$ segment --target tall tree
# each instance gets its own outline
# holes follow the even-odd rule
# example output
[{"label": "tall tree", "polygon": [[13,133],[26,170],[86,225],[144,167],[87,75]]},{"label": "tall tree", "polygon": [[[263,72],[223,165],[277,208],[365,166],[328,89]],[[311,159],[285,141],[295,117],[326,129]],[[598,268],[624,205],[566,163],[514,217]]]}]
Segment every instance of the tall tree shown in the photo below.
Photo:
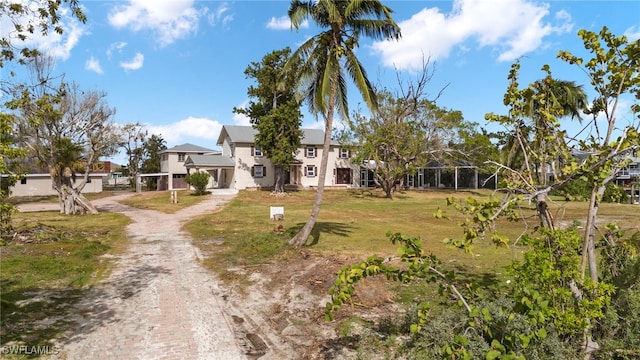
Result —
[{"label": "tall tree", "polygon": [[[570,64],[582,65],[597,95],[584,111],[593,118],[587,125],[592,136],[578,142],[577,146],[587,157],[583,160],[573,156],[570,148],[564,140],[565,135],[557,118],[566,114],[562,101],[553,101],[553,78],[547,65],[542,68],[547,74],[538,92],[535,86],[522,90],[518,90],[518,63],[514,64],[509,76],[510,85],[505,96],[505,105],[509,106],[509,116],[486,115],[488,119],[496,121],[513,129],[516,136],[514,141],[522,155],[523,170],[499,164],[507,173],[507,187],[519,197],[529,198],[535,203],[541,227],[550,235],[558,230],[548,205],[547,196],[553,190],[579,179],[586,182],[591,189],[591,196],[587,212],[582,254],[582,270],[564,284],[579,303],[584,299],[600,299],[600,307],[582,319],[584,334],[583,350],[587,360],[600,347],[592,338],[592,327],[595,319],[602,316],[602,310],[609,296],[608,284],[600,284],[595,247],[596,223],[599,204],[606,186],[630,160],[632,154],[640,148],[638,124],[632,122],[625,127],[613,138],[616,127],[616,111],[623,96],[630,95],[640,100],[640,41],[628,42],[625,36],[615,36],[605,27],[598,33],[580,30],[578,34],[583,41],[586,50],[594,55],[588,61],[562,50],[557,56]],[[534,166],[544,166],[545,162],[553,159],[561,162],[563,166],[555,170],[556,182],[547,183],[537,177],[538,170]],[[640,113],[640,105],[635,103],[630,107],[634,120]],[[549,235],[548,246],[564,246]],[[615,241],[604,236],[611,251],[616,247]],[[533,100],[542,106],[529,106]],[[527,126],[526,119],[531,119],[533,125]],[[590,276],[586,277],[587,266]]]},{"label": "tall tree", "polygon": [[130,123],[125,125],[122,127],[123,137],[123,146],[128,159],[128,166],[129,180],[132,187],[135,187],[135,182],[141,170],[144,152],[144,146],[148,133],[140,123]]},{"label": "tall tree", "polygon": [[[38,50],[24,46],[24,42],[35,32],[40,32],[41,36],[46,37],[52,27],[57,34],[62,34],[64,30],[60,23],[60,6],[68,6],[74,17],[83,23],[86,22],[86,18],[76,0],[68,0],[58,1],[54,0],[38,1],[16,1],[9,0],[0,2],[0,18],[10,21],[13,27],[13,31],[2,32],[0,39],[0,70],[8,63],[16,62],[20,65],[24,65],[34,56],[38,54]],[[0,172],[1,176],[0,181],[0,237],[6,236],[11,228],[11,215],[15,208],[6,200],[10,195],[9,189],[22,174],[19,164],[27,152],[22,148],[16,147],[15,130],[17,118],[3,109],[0,113]],[[4,77],[0,77],[0,86],[2,94],[11,95],[13,85]],[[15,72],[9,71],[12,76]]]},{"label": "tall tree", "polygon": [[[582,86],[572,81],[561,80],[548,76],[544,79],[537,80],[522,91],[523,101],[523,115],[514,127],[513,132],[505,135],[502,146],[503,163],[511,168],[517,168],[523,171],[529,166],[537,182],[542,185],[547,185],[550,174],[560,174],[563,161],[560,150],[564,147],[565,136],[559,126],[551,124],[549,119],[556,119],[564,117],[581,120],[581,114],[587,107],[587,97]],[[527,163],[524,159],[524,147],[532,146],[539,150],[530,152]]]},{"label": "tall tree", "polygon": [[[447,157],[462,150],[453,146],[462,140],[456,135],[464,129],[471,128],[463,118],[461,112],[440,108],[431,100],[426,98],[426,87],[432,78],[434,72],[429,70],[429,61],[427,61],[415,81],[411,81],[408,85],[398,82],[399,90],[394,93],[388,90],[379,91],[377,95],[379,103],[377,110],[368,117],[360,114],[355,114],[350,124],[357,143],[355,162],[369,164],[369,169],[373,172],[375,183],[381,187],[388,198],[392,198],[396,186],[407,174],[413,174],[418,167],[424,166],[430,161],[447,162]],[[443,92],[443,88],[436,97]]]},{"label": "tall tree", "polygon": [[[161,135],[153,134],[143,143],[143,157],[141,169],[142,173],[158,173],[161,169],[161,163],[160,152],[167,149],[166,141],[162,137]],[[157,179],[152,177],[152,178],[147,179],[147,190],[155,190],[157,187]]]},{"label": "tall tree", "polygon": [[[96,213],[98,212],[81,193],[87,182],[94,163],[102,156],[110,156],[116,153],[122,136],[119,128],[111,121],[116,109],[109,108],[105,101],[106,94],[95,91],[83,91],[75,84],[68,85],[63,82],[54,85],[49,74],[54,62],[51,58],[36,57],[32,65],[34,84],[30,91],[23,87],[17,89],[18,94],[6,104],[8,108],[13,110],[18,118],[17,132],[19,137],[19,146],[24,148],[38,161],[40,166],[47,169],[50,173],[54,189],[58,193],[62,214],[72,214],[85,212]],[[78,172],[81,176],[77,182],[76,179]]]},{"label": "tall tree", "polygon": [[247,115],[250,119],[253,126],[258,132],[255,141],[255,146],[260,148],[276,167],[276,175],[274,187],[275,193],[284,193],[285,172],[289,170],[291,164],[300,145],[302,134],[300,129],[302,115],[300,111],[300,104],[295,97],[295,85],[298,68],[296,64],[290,63],[286,73],[285,66],[290,57],[291,51],[288,47],[282,50],[276,50],[264,56],[260,63],[252,62],[244,72],[247,78],[252,78],[257,82],[257,86],[250,86],[247,91],[251,100],[246,108],[233,108],[234,113]]},{"label": "tall tree", "polygon": [[332,136],[334,112],[338,112],[344,119],[348,118],[347,84],[347,75],[353,80],[368,107],[375,109],[377,105],[374,89],[354,51],[359,46],[360,34],[376,39],[399,39],[401,35],[400,29],[391,16],[392,10],[377,0],[364,1],[354,0],[345,1],[335,0],[310,0],[306,1],[292,0],[288,13],[292,25],[296,30],[308,19],[312,20],[322,31],[304,42],[291,56],[302,64],[299,80],[300,87],[312,113],[322,115],[325,121],[325,134],[318,180],[318,185],[310,217],[303,227],[289,242],[294,245],[301,246],[305,244],[316,222],[320,211],[325,183],[328,158]]},{"label": "tall tree", "polygon": [[[592,280],[598,282],[598,273],[595,249],[596,222],[599,204],[607,184],[614,179],[618,172],[627,165],[633,153],[640,149],[640,140],[638,134],[640,124],[628,125],[617,138],[613,138],[617,125],[617,111],[622,97],[626,94],[633,96],[635,100],[631,107],[631,112],[636,120],[640,115],[640,53],[640,40],[628,41],[626,36],[615,36],[604,26],[599,33],[583,30],[578,31],[578,36],[582,39],[584,46],[594,56],[587,61],[566,51],[559,52],[558,57],[571,64],[576,64],[584,70],[594,88],[596,95],[586,112],[593,117],[591,121],[596,136],[582,143],[582,151],[592,154],[582,166],[584,175],[588,178],[592,188],[585,232],[582,267],[584,272],[588,264]],[[602,134],[601,126],[606,130]]]}]

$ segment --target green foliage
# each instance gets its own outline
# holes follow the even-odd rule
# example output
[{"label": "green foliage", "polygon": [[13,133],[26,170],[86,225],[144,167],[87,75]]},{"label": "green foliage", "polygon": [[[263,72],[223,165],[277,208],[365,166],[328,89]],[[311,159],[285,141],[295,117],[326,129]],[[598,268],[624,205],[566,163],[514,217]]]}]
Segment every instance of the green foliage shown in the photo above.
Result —
[{"label": "green foliage", "polygon": [[0,245],[9,238],[12,227],[12,214],[15,210],[14,206],[6,200],[10,195],[10,189],[16,182],[21,175],[22,171],[19,160],[25,155],[25,150],[14,147],[14,133],[15,117],[4,112],[0,112]]},{"label": "green foliage", "polygon": [[[457,224],[463,229],[463,235],[462,239],[450,238],[443,239],[445,243],[464,250],[471,253],[474,242],[482,240],[489,234],[491,234],[491,240],[497,246],[508,246],[507,239],[495,230],[495,221],[498,216],[504,216],[510,221],[514,222],[520,220],[519,213],[515,211],[515,207],[520,199],[516,198],[511,201],[505,202],[498,200],[496,197],[492,196],[485,200],[479,200],[473,197],[468,197],[463,201],[459,201],[453,197],[447,198],[447,205],[452,207],[459,213],[464,215],[464,219]],[[435,219],[445,219],[449,216],[439,208],[434,214]]]},{"label": "green foliage", "polygon": [[604,316],[604,311],[609,304],[614,289],[614,285],[604,282],[594,283],[590,278],[582,279],[581,263],[582,239],[580,234],[573,228],[565,230],[555,230],[540,228],[540,237],[525,236],[523,243],[532,249],[524,253],[524,261],[515,262],[511,269],[517,287],[514,296],[520,300],[520,311],[529,315],[533,321],[543,324],[551,323],[560,335],[575,335],[592,326],[591,324]]},{"label": "green foliage", "polygon": [[45,38],[52,31],[59,35],[63,33],[63,28],[60,22],[61,16],[68,10],[78,21],[85,23],[87,19],[78,0],[50,0],[35,2],[26,2],[10,0],[0,2],[0,15],[7,23],[12,24],[13,29],[9,30],[9,26],[4,30],[0,42],[1,51],[0,56],[0,69],[7,62],[17,60],[19,64],[25,64],[31,59],[39,54],[38,50],[28,47],[23,47],[16,43],[24,43],[37,33]]},{"label": "green foliage", "polygon": [[[404,236],[399,233],[388,232],[387,235],[392,243],[400,245],[398,252],[401,261],[407,267],[401,268],[384,264],[386,259],[374,255],[365,260],[353,265],[344,267],[338,272],[336,280],[330,289],[331,301],[326,304],[325,318],[329,321],[333,319],[332,312],[336,311],[344,304],[350,303],[355,290],[355,285],[364,278],[383,274],[387,279],[404,283],[408,283],[418,278],[431,282],[441,279],[444,285],[441,289],[445,290],[452,279],[453,274],[440,272],[435,268],[440,263],[433,254],[424,254],[419,239]],[[420,321],[413,327],[413,332],[418,331],[421,325],[425,323],[428,310],[427,306],[419,309]]]},{"label": "green foliage", "polygon": [[[636,231],[630,236],[613,224],[607,224],[600,247],[600,266],[603,271],[603,280],[610,282],[616,286],[616,291],[613,295],[604,317],[596,325],[595,332],[601,340],[602,349],[597,355],[597,359],[637,359],[640,354],[640,315],[640,307],[640,232]],[[614,244],[608,247],[607,244]]]},{"label": "green foliage", "polygon": [[[580,272],[579,236],[574,229],[565,231],[542,230],[541,237],[528,237],[524,240],[531,249],[524,253],[523,263],[515,262],[511,268],[514,280],[508,291],[488,301],[479,293],[472,297],[473,302],[468,302],[454,286],[455,277],[453,273],[441,270],[442,264],[432,255],[424,254],[419,240],[397,234],[387,234],[393,243],[399,245],[398,252],[401,262],[405,264],[403,268],[387,265],[387,260],[375,255],[362,262],[342,268],[329,292],[331,300],[326,306],[326,319],[332,321],[332,313],[345,304],[351,304],[357,283],[366,277],[384,275],[387,279],[404,283],[420,280],[439,283],[441,295],[447,294],[457,296],[459,305],[464,305],[467,311],[466,316],[459,312],[447,312],[433,315],[428,304],[423,303],[414,308],[415,316],[405,330],[414,335],[406,351],[416,354],[430,354],[434,357],[452,359],[484,357],[494,359],[545,359],[562,353],[564,358],[578,358],[577,350],[585,327],[590,326],[591,322],[604,317],[603,311],[609,303],[613,287],[605,283],[594,284],[588,279],[582,283],[574,280]],[[439,327],[442,321],[447,321],[446,331],[433,333],[433,327]],[[579,298],[573,295],[573,286],[583,295]],[[428,351],[420,344],[425,340],[432,350]]]},{"label": "green foliage", "polygon": [[552,195],[560,196],[564,197],[566,201],[585,201],[589,199],[591,192],[591,187],[586,179],[582,178],[579,178],[564,184],[550,193]]},{"label": "green foliage", "polygon": [[624,188],[613,183],[608,183],[603,194],[602,200],[605,202],[622,203],[627,203],[629,197],[627,193],[625,192]]},{"label": "green foliage", "polygon": [[205,195],[206,191],[209,181],[210,176],[208,172],[195,172],[186,176],[185,181],[189,184],[195,188],[195,195]]},{"label": "green foliage", "polygon": [[[153,134],[148,138],[147,138],[142,147],[143,151],[142,159],[142,163],[140,168],[143,173],[158,173],[161,169],[161,157],[160,152],[167,149],[166,142],[161,135]],[[157,180],[154,176],[147,179],[147,190],[155,190],[157,187]]]}]

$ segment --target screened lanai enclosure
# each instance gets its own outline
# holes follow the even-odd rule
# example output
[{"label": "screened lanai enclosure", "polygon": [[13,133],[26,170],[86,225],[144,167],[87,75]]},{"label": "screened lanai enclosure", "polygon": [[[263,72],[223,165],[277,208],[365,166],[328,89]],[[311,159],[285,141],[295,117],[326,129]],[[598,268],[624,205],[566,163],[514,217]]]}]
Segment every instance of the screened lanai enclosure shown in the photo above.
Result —
[{"label": "screened lanai enclosure", "polygon": [[406,188],[415,189],[427,189],[431,188],[452,189],[478,189],[482,188],[489,189],[497,189],[497,180],[495,174],[483,174],[474,166],[464,165],[462,166],[431,166],[418,169],[414,174],[406,175],[403,184]]}]

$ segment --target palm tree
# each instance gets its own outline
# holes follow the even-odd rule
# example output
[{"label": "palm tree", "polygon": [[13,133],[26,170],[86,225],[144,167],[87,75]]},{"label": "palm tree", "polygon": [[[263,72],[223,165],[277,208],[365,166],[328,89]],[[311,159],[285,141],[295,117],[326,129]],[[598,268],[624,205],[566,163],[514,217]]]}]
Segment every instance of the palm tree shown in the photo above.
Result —
[{"label": "palm tree", "polygon": [[537,81],[530,86],[533,92],[527,104],[530,117],[533,121],[534,131],[534,140],[537,144],[541,155],[539,166],[541,185],[548,185],[547,166],[550,164],[554,166],[553,173],[557,177],[559,169],[558,165],[565,160],[563,156],[571,156],[569,152],[562,153],[566,148],[562,132],[555,130],[555,142],[549,142],[548,130],[556,127],[548,121],[549,116],[553,119],[570,116],[572,119],[576,118],[581,121],[580,112],[587,108],[587,96],[581,86],[572,81],[554,79],[550,75],[545,78]]},{"label": "palm tree", "polygon": [[300,246],[305,244],[316,222],[321,206],[332,134],[333,116],[336,110],[343,118],[348,119],[347,88],[347,74],[351,78],[362,95],[365,102],[370,109],[375,109],[377,104],[374,90],[361,64],[355,55],[354,49],[358,47],[360,34],[376,39],[399,39],[401,35],[399,27],[391,17],[392,10],[377,0],[293,0],[288,11],[292,26],[298,29],[305,20],[310,19],[324,30],[303,43],[291,57],[300,62],[302,67],[299,77],[299,85],[312,113],[322,115],[325,120],[325,135],[320,168],[318,176],[318,186],[311,214],[303,228],[290,240],[291,244]]},{"label": "palm tree", "polygon": [[[539,175],[539,184],[547,185],[547,165],[550,161],[556,165],[563,161],[561,152],[566,146],[563,133],[555,128],[555,143],[549,143],[547,131],[552,128],[557,127],[558,123],[554,123],[555,119],[567,117],[581,121],[581,112],[587,108],[587,96],[582,87],[571,81],[555,79],[550,76],[532,83],[524,92],[525,96],[524,106],[526,117],[532,121],[528,124],[523,121],[515,128],[515,132],[506,137],[502,151],[502,159],[503,163],[513,169],[524,170],[529,166],[535,166],[532,175]],[[530,152],[534,155],[539,157],[538,161],[528,161],[526,152]],[[530,150],[533,145],[537,150]],[[555,174],[559,169],[554,169]]]}]

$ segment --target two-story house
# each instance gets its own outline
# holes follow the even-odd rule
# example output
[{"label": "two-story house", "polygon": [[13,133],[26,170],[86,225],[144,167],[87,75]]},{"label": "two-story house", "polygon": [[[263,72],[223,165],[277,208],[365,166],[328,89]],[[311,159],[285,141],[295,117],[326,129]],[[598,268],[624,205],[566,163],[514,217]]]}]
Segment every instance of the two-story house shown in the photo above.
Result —
[{"label": "two-story house", "polygon": [[189,156],[220,155],[219,151],[214,150],[188,143],[159,151],[161,167],[161,174],[146,174],[149,175],[156,175],[161,179],[158,183],[158,190],[165,190],[186,189],[188,185],[185,180],[187,173],[187,169],[184,164]]},{"label": "two-story house", "polygon": [[[193,171],[207,171],[211,174],[210,186],[214,188],[230,188],[238,190],[253,188],[266,188],[273,187],[275,182],[275,167],[268,158],[267,154],[259,147],[255,147],[255,137],[258,131],[250,126],[223,125],[216,144],[222,148],[221,154],[214,154],[198,156],[189,155],[184,165],[189,173]],[[303,129],[301,147],[297,152],[286,175],[285,184],[306,188],[317,186],[318,182],[318,172],[320,164],[324,139],[324,131],[316,129]],[[338,143],[331,144],[325,187],[355,187],[360,185],[360,167],[350,161],[350,150],[341,147]]]}]

